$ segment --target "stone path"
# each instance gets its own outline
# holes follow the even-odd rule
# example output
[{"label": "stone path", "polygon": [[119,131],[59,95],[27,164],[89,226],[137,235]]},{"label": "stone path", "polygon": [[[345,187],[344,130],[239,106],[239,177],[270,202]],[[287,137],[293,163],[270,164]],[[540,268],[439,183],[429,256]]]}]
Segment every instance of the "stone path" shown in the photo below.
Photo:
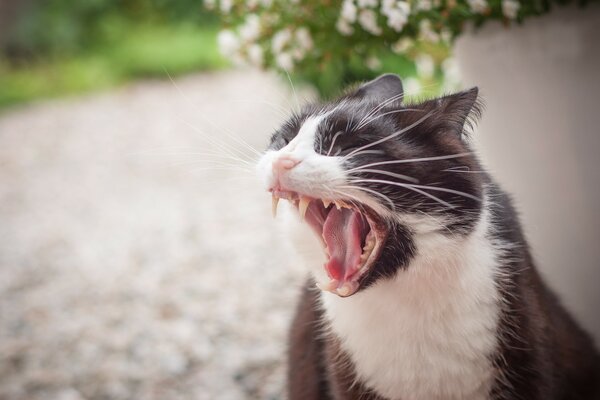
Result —
[{"label": "stone path", "polygon": [[108,93],[32,105],[0,114],[0,399],[275,399],[283,396],[285,335],[303,274],[278,238],[270,213],[270,199],[245,168],[231,169],[224,145],[248,150],[225,132],[229,130],[261,150],[282,118],[281,108],[290,110],[293,97],[288,87],[274,77],[253,71],[232,71],[167,81],[140,83]]}]

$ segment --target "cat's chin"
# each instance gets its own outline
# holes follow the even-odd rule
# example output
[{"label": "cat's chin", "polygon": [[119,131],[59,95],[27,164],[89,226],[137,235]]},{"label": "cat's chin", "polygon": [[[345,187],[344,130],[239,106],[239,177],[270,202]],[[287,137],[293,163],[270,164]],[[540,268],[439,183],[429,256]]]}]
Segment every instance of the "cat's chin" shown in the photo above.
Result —
[{"label": "cat's chin", "polygon": [[327,262],[322,266],[329,280],[317,282],[317,287],[324,291],[330,292],[342,297],[347,297],[355,294],[381,254],[389,229],[383,219],[369,207],[358,202],[342,199],[321,199],[310,197],[291,191],[273,190],[273,212],[275,216],[279,199],[285,199],[295,206],[302,220],[312,228],[323,247]]}]

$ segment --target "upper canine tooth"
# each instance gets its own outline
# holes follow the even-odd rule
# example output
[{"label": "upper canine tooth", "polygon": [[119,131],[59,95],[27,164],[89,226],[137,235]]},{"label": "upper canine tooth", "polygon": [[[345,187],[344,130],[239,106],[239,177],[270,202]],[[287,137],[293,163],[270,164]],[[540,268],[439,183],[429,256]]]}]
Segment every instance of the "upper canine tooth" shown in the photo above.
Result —
[{"label": "upper canine tooth", "polygon": [[331,200],[322,199],[322,202],[325,208],[327,208],[332,204]]},{"label": "upper canine tooth", "polygon": [[273,217],[276,217],[277,215],[277,210],[279,199],[279,198],[277,195],[273,194],[272,197],[272,213]]},{"label": "upper canine tooth", "polygon": [[341,202],[335,201],[335,205],[338,210],[339,210],[343,207],[342,206]]},{"label": "upper canine tooth", "polygon": [[304,220],[306,212],[311,200],[309,198],[302,196],[301,197],[299,201],[299,209],[300,215],[302,220]]}]

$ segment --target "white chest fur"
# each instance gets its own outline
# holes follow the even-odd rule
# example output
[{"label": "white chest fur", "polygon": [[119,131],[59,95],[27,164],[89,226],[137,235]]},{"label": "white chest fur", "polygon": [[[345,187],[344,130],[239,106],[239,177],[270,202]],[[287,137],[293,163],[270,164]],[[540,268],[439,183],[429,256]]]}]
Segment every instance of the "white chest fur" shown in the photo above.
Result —
[{"label": "white chest fur", "polygon": [[459,241],[434,233],[415,236],[418,254],[407,269],[399,272],[396,278],[379,282],[373,286],[348,298],[341,298],[326,292],[322,294],[322,302],[332,330],[342,340],[342,346],[354,362],[359,379],[380,395],[390,399],[415,400],[460,399],[487,399],[493,377],[490,355],[497,346],[496,331],[499,314],[499,296],[494,280],[496,260],[496,252],[485,236],[487,221],[485,213],[478,227],[470,236]]}]

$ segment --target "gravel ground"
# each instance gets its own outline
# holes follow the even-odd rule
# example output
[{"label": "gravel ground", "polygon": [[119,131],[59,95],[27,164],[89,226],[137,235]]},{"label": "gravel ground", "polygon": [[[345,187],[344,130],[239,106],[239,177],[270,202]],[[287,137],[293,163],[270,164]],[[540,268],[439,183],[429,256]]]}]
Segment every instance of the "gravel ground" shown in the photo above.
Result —
[{"label": "gravel ground", "polygon": [[285,244],[280,242],[270,214],[270,198],[263,192],[247,169],[228,167],[232,161],[223,157],[232,146],[251,154],[225,131],[231,131],[255,147],[262,148],[294,98],[288,87],[274,77],[253,71],[232,71],[190,77],[171,82],[145,82],[104,94],[50,102],[15,109],[0,115],[0,399],[266,399],[282,397],[286,332],[303,274]]}]

